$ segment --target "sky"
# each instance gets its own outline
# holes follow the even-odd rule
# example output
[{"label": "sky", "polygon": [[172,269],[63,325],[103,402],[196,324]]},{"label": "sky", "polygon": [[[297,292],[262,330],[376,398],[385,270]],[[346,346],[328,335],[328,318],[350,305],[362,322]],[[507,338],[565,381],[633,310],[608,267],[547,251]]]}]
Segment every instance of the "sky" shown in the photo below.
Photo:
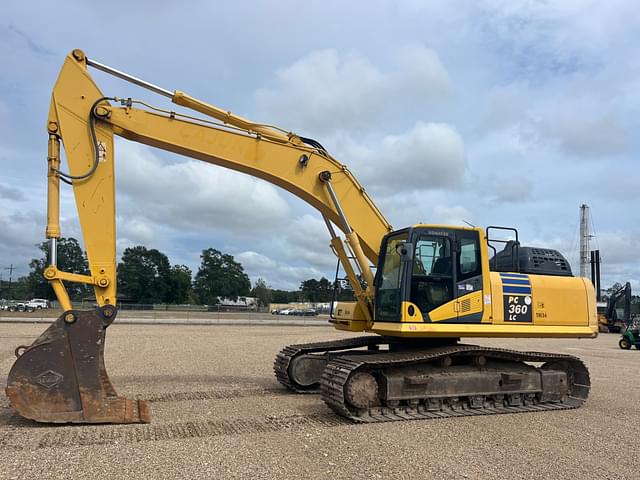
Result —
[{"label": "sky", "polygon": [[[432,223],[515,226],[524,245],[556,248],[566,256],[577,274],[579,205],[590,205],[594,248],[601,249],[603,285],[629,281],[640,291],[640,142],[635,132],[640,131],[640,11],[634,1],[380,1],[176,2],[164,1],[56,2],[4,0],[0,7],[0,271],[6,281],[10,264],[19,276],[29,273],[29,259],[40,256],[36,245],[43,240],[46,218],[46,122],[50,93],[65,55],[81,47],[89,57],[173,91],[180,90],[261,123],[274,124],[319,141],[340,161],[349,166],[395,229],[416,223]],[[319,213],[283,189],[248,176],[120,139],[116,141],[118,256],[126,247],[141,244],[164,252],[173,264],[185,264],[197,272],[201,250],[211,247],[236,256],[254,282],[259,276],[274,288],[297,289],[303,279],[333,276],[336,261],[328,246],[329,236]],[[168,100],[94,70],[92,74],[106,95],[144,99],[161,108],[171,108]],[[82,239],[70,188],[62,189],[62,235]]]}]

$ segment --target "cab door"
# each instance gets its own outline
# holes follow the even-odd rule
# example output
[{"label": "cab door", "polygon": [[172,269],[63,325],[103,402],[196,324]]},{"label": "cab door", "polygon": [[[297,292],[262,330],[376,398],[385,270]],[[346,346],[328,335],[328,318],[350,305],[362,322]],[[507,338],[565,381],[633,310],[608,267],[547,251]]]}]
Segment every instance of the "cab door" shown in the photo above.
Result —
[{"label": "cab door", "polygon": [[430,322],[457,322],[457,308],[455,287],[456,243],[454,229],[434,228],[415,229],[413,237],[413,242],[415,246],[414,260],[406,290],[410,292],[407,299],[421,311],[424,320]]},{"label": "cab door", "polygon": [[456,249],[455,288],[457,319],[457,323],[478,323],[482,321],[484,303],[483,298],[483,281],[479,232],[475,230],[457,230],[456,235]]}]

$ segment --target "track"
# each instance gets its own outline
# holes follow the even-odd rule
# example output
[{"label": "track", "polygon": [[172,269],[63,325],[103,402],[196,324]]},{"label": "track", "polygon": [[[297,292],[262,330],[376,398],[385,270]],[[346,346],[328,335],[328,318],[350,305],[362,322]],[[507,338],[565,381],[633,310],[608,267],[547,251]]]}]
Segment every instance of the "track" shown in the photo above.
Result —
[{"label": "track", "polygon": [[[367,423],[406,420],[528,412],[576,408],[582,405],[588,396],[590,384],[589,373],[582,361],[575,357],[566,355],[516,351],[467,345],[448,346],[419,351],[391,352],[372,353],[366,356],[344,355],[334,357],[328,364],[321,379],[321,390],[323,399],[336,413],[353,421]],[[569,394],[558,401],[543,401],[533,396],[523,396],[517,401],[512,402],[505,399],[505,395],[477,395],[466,397],[441,395],[436,405],[430,404],[425,399],[412,403],[402,402],[392,407],[382,405],[359,409],[349,405],[345,399],[345,386],[354,373],[359,371],[376,372],[392,367],[406,366],[434,362],[446,357],[478,356],[482,355],[492,360],[516,362],[542,362],[548,367],[552,366],[556,370],[563,370],[567,374]]]},{"label": "track", "polygon": [[366,336],[321,342],[289,345],[279,352],[274,363],[274,372],[277,379],[280,383],[289,389],[297,393],[319,393],[320,389],[320,384],[307,387],[303,387],[295,383],[290,377],[289,372],[289,368],[293,359],[299,355],[303,354],[320,353],[327,353],[366,347],[374,347],[380,344],[387,343],[383,337],[375,335]]}]

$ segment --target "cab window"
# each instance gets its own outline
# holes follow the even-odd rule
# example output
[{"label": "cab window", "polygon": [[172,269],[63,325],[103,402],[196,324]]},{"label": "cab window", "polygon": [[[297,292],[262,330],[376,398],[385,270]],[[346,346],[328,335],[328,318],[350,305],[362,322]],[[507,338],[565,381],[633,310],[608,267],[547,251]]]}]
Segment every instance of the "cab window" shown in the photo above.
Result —
[{"label": "cab window", "polygon": [[421,236],[416,244],[414,267],[413,273],[420,275],[435,275],[440,276],[444,275],[448,276],[452,276],[452,262],[450,242],[447,237],[431,236]]},{"label": "cab window", "polygon": [[457,281],[465,280],[477,276],[481,274],[480,248],[478,232],[460,232],[458,237],[460,248],[460,252],[458,256],[457,275]]},{"label": "cab window", "polygon": [[381,320],[398,320],[400,317],[402,269],[402,261],[397,249],[401,244],[407,241],[408,237],[407,232],[387,239],[384,249],[384,256],[382,260],[382,264],[379,268],[379,276],[377,285],[376,306],[376,319]]},{"label": "cab window", "polygon": [[424,314],[453,299],[452,243],[449,237],[433,235],[421,235],[416,242],[411,285],[410,299]]}]

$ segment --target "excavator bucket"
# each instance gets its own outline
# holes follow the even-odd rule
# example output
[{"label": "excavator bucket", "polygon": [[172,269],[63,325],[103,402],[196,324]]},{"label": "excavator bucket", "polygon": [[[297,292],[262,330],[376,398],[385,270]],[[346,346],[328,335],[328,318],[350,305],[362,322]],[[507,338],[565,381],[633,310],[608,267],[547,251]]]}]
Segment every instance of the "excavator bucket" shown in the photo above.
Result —
[{"label": "excavator bucket", "polygon": [[114,321],[117,311],[113,306],[107,305],[98,309],[87,311],[70,310],[65,312],[30,346],[21,346],[16,349],[17,359],[9,372],[6,393],[12,405],[21,416],[40,422],[67,423],[146,423],[150,421],[150,412],[146,401],[128,399],[117,395],[109,379],[104,362],[104,351],[106,328]]}]

